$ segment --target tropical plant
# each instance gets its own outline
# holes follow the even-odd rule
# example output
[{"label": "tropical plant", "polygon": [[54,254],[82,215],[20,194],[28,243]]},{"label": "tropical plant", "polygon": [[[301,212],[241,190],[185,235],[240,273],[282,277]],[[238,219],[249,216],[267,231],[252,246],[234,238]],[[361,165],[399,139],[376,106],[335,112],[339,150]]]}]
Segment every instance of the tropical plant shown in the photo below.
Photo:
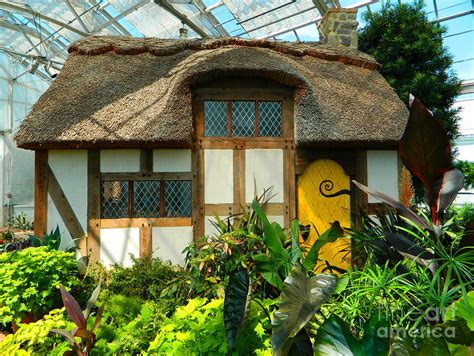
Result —
[{"label": "tropical plant", "polygon": [[244,268],[247,270],[253,282],[253,287],[255,292],[266,290],[262,278],[258,273],[253,258],[258,254],[265,250],[265,246],[262,237],[252,232],[249,232],[244,229],[238,228],[221,234],[208,237],[204,237],[196,244],[191,244],[185,249],[186,255],[186,265],[187,269],[191,275],[191,289],[194,295],[205,297],[223,297],[229,276],[239,269]]},{"label": "tropical plant", "polygon": [[34,319],[38,319],[53,308],[60,305],[60,300],[59,284],[63,285],[69,290],[79,287],[81,283],[77,276],[78,272],[76,260],[74,254],[65,252],[52,250],[46,247],[30,248],[23,250],[0,254],[0,324],[15,321],[17,324],[24,315],[30,314]]},{"label": "tropical plant", "polygon": [[304,270],[295,267],[289,276],[285,279],[277,311],[273,312],[272,323],[272,336],[271,338],[273,355],[304,354],[313,354],[313,347],[309,336],[304,328],[305,326],[331,294],[336,286],[337,278],[335,275],[327,274],[321,274],[308,278]]},{"label": "tropical plant", "polygon": [[94,347],[96,340],[95,332],[100,324],[105,306],[105,304],[98,308],[92,328],[89,331],[87,324],[87,319],[89,318],[99,296],[101,288],[99,284],[92,294],[86,305],[86,309],[82,311],[76,299],[61,286],[60,285],[60,290],[63,303],[69,317],[74,323],[76,327],[70,331],[66,329],[52,329],[51,331],[61,336],[65,339],[72,349],[71,351],[76,353],[79,356],[87,356]]},{"label": "tropical plant", "polygon": [[[262,253],[254,256],[253,259],[256,264],[257,269],[270,284],[281,290],[283,286],[283,281],[290,273],[293,266],[302,265],[308,271],[313,271],[318,261],[319,251],[325,244],[333,242],[339,238],[343,238],[344,232],[337,222],[332,225],[331,228],[321,235],[315,243],[307,250],[299,244],[299,223],[296,219],[292,222],[289,237],[276,221],[271,224],[256,199],[252,204],[252,208],[261,220],[263,227],[263,240],[269,253]],[[290,240],[287,250],[284,245],[287,240]]]}]

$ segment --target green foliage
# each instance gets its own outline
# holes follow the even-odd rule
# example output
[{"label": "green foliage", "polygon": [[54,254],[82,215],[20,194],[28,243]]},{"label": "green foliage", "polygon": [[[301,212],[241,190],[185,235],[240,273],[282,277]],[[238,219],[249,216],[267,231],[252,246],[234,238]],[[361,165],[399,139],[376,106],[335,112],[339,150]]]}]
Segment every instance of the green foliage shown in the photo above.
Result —
[{"label": "green foliage", "polygon": [[468,294],[461,299],[451,304],[447,309],[445,315],[445,321],[455,320],[458,319],[462,319],[466,320],[468,328],[472,331],[474,331],[474,291],[470,291]]},{"label": "green foliage", "polygon": [[30,248],[20,251],[0,254],[0,323],[6,323],[14,320],[18,322],[20,318],[28,313],[32,313],[35,318],[40,317],[56,306],[61,305],[59,287],[61,283],[69,290],[80,285],[80,281],[77,277],[78,270],[74,254],[59,251],[51,250],[46,247],[39,248]]},{"label": "green foliage", "polygon": [[344,356],[348,355],[362,356],[366,355],[383,356],[387,355],[389,350],[390,329],[390,325],[382,315],[373,314],[363,326],[363,335],[360,339],[352,334],[350,327],[342,319],[335,315],[330,316],[321,326],[318,331],[315,341],[315,355],[336,355]]},{"label": "green foliage", "polygon": [[18,330],[15,334],[9,334],[2,343],[0,341],[0,355],[29,355],[33,354],[38,355],[43,355],[47,354],[61,341],[59,337],[53,337],[50,333],[53,328],[63,328],[67,326],[67,323],[64,317],[64,309],[54,309],[37,322],[26,324],[21,324]]},{"label": "green foliage", "polygon": [[108,274],[106,284],[111,293],[129,296],[135,296],[147,300],[158,300],[164,297],[168,304],[170,313],[177,306],[184,304],[189,294],[188,275],[186,271],[181,267],[164,262],[157,258],[133,258],[133,264],[131,267],[115,266]]},{"label": "green foliage", "polygon": [[128,297],[121,295],[112,295],[114,296],[104,298],[107,302],[107,307],[104,313],[104,320],[97,332],[97,342],[92,354],[102,355],[107,354],[139,354],[144,350],[148,349],[150,343],[155,337],[159,329],[161,324],[166,317],[165,310],[167,307],[152,301],[144,301],[137,297]]},{"label": "green foliage", "polygon": [[191,275],[191,288],[195,295],[206,297],[224,297],[224,290],[230,275],[239,268],[243,268],[248,270],[249,274],[255,288],[259,290],[262,280],[261,276],[257,276],[257,272],[253,257],[266,249],[261,237],[252,232],[249,232],[245,229],[238,228],[223,234],[209,237],[203,237],[198,244],[192,244],[185,249],[186,253],[186,261],[187,268]]},{"label": "green foliage", "polygon": [[[173,316],[164,321],[155,339],[150,345],[148,352],[154,354],[171,354],[202,355],[225,355],[229,352],[225,334],[223,314],[223,299],[216,299],[209,301],[203,298],[197,298],[189,301],[188,305],[178,308]],[[270,348],[270,341],[266,332],[270,326],[265,312],[256,305],[251,307],[248,320],[236,345],[237,354],[248,355],[255,353],[260,354]],[[274,302],[266,300],[263,304],[267,307]]]},{"label": "green foliage", "polygon": [[[460,91],[460,81],[451,68],[453,57],[443,45],[442,36],[446,32],[446,28],[435,22],[429,21],[423,8],[423,2],[419,0],[411,4],[401,4],[397,2],[387,4],[378,12],[365,13],[366,26],[359,33],[359,50],[371,54],[381,65],[380,72],[395,90],[403,102],[407,104],[410,93],[422,99],[426,106],[430,108],[446,129],[451,140],[459,136],[458,109],[453,108],[454,102]],[[418,179],[414,177],[415,199],[418,204],[423,201],[424,195]]]},{"label": "green foliage", "polygon": [[459,160],[454,163],[455,168],[462,172],[465,178],[464,185],[464,189],[470,189],[474,188],[474,164],[468,161],[461,161]]},{"label": "green foliage", "polygon": [[422,98],[425,103],[443,123],[448,132],[451,139],[458,135],[458,119],[457,110],[452,108],[454,101],[460,90],[460,81],[451,70],[453,59],[452,55],[443,47],[442,36],[446,32],[446,28],[428,20],[422,1],[416,1],[412,4],[400,4],[394,1],[395,4],[387,4],[378,12],[365,13],[366,26],[359,32],[359,47],[361,51],[371,54],[381,65],[380,71],[397,93],[403,102],[407,103],[410,92],[417,97]]}]

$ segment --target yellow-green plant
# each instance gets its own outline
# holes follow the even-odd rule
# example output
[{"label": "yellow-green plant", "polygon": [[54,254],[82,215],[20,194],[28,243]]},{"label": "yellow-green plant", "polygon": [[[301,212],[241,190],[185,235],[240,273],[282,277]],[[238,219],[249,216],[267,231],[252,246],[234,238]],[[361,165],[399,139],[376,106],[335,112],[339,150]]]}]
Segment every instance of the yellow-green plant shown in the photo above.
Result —
[{"label": "yellow-green plant", "polygon": [[67,326],[67,323],[64,317],[64,309],[54,309],[42,319],[38,320],[37,322],[26,324],[21,324],[19,328],[15,334],[9,334],[0,345],[0,355],[32,355],[30,354],[41,355],[48,354],[55,345],[60,341],[59,337],[53,338],[50,333],[53,328],[63,328]]},{"label": "yellow-green plant", "polygon": [[[216,299],[209,301],[203,298],[196,298],[189,301],[188,305],[178,308],[173,316],[163,322],[155,339],[150,345],[148,350],[149,354],[183,355],[227,355],[229,350],[225,333],[223,311],[224,299]],[[266,314],[259,306],[255,305],[251,310],[243,332],[237,343],[236,348],[240,354],[245,355],[255,353],[262,353],[270,348],[269,330],[270,324]],[[274,301],[264,300],[263,304],[267,307]]]},{"label": "yellow-green plant", "polygon": [[62,304],[59,290],[61,284],[68,290],[80,285],[80,281],[77,277],[78,271],[76,260],[74,254],[60,251],[52,250],[47,247],[29,248],[23,250],[0,254],[0,323],[6,323],[14,321],[19,322],[22,317],[29,313],[35,318],[39,318],[53,308]]}]

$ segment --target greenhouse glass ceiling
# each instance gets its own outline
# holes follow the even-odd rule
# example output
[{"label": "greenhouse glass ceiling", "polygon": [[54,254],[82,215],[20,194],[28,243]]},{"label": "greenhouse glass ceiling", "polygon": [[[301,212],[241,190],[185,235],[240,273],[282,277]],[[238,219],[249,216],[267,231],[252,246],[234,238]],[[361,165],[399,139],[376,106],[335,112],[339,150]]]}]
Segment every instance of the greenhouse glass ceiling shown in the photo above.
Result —
[{"label": "greenhouse glass ceiling", "polygon": [[[30,0],[26,1],[0,1],[0,50],[13,57],[15,61],[30,69],[36,65],[35,72],[44,79],[50,81],[52,76],[60,70],[67,56],[67,47],[73,42],[85,36],[94,35],[112,35],[141,37],[178,38],[180,34],[180,29],[186,29],[189,38],[228,36],[262,38],[295,41],[311,41],[318,40],[318,33],[316,25],[326,10],[335,7],[359,8],[359,21],[362,27],[364,22],[362,16],[364,12],[377,10],[384,2],[373,0],[155,0],[112,0],[108,1],[90,0]],[[426,5],[430,18],[447,26],[448,30],[444,41],[456,58],[455,68],[462,79],[474,79],[474,0],[427,0]]]}]

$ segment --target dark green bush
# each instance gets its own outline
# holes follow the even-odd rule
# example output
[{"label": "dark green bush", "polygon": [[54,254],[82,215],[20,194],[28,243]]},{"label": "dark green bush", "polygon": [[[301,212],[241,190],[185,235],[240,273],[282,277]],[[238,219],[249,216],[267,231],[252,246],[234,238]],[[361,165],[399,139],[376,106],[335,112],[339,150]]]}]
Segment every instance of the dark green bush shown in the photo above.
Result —
[{"label": "dark green bush", "polygon": [[133,265],[129,267],[115,266],[108,274],[106,286],[112,294],[119,294],[130,297],[134,296],[146,300],[160,301],[163,305],[168,305],[168,311],[170,312],[180,305],[184,304],[189,294],[189,281],[188,274],[182,267],[164,262],[156,258],[133,258]]}]

